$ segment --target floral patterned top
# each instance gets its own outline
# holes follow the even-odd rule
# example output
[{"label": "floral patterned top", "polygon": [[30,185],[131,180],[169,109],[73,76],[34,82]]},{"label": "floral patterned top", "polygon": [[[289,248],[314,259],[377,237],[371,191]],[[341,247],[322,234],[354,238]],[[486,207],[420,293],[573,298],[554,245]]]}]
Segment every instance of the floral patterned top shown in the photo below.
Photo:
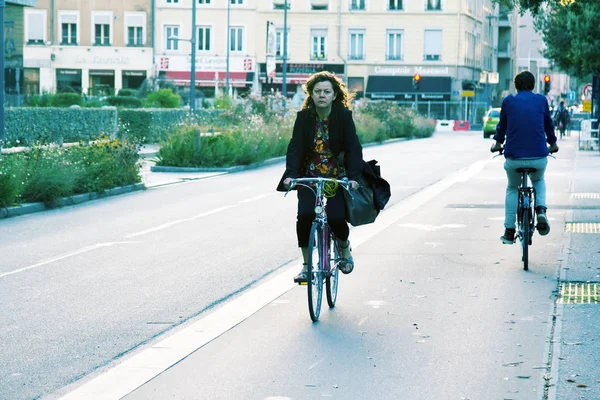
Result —
[{"label": "floral patterned top", "polygon": [[341,179],[346,176],[345,168],[339,164],[337,159],[333,154],[329,145],[329,129],[328,125],[329,121],[325,118],[319,122],[318,118],[315,125],[315,134],[313,144],[313,150],[306,161],[305,176],[310,177],[324,177]]}]

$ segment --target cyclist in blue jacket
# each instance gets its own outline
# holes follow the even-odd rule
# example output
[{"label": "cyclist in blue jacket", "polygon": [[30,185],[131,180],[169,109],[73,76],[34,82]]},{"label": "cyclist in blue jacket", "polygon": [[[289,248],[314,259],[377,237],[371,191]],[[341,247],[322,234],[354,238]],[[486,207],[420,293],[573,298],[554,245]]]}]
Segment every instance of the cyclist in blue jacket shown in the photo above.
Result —
[{"label": "cyclist in blue jacket", "polygon": [[535,77],[530,71],[522,71],[516,75],[514,82],[518,93],[504,98],[502,105],[499,122],[496,127],[495,142],[491,148],[492,152],[500,150],[504,142],[505,169],[508,180],[505,202],[505,219],[504,223],[505,231],[501,239],[504,244],[513,244],[515,240],[516,216],[518,200],[518,188],[522,175],[515,170],[522,167],[538,169],[529,175],[536,193],[536,199],[537,229],[540,235],[548,235],[550,227],[546,213],[546,186],[544,178],[548,153],[558,151],[557,142],[546,96],[534,93]]}]

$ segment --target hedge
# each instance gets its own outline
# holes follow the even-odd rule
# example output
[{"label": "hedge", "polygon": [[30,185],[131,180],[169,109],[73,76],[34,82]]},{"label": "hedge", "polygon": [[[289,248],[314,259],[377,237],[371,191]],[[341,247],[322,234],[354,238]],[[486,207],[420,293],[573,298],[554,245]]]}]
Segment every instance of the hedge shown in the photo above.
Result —
[{"label": "hedge", "polygon": [[7,108],[5,114],[5,147],[30,146],[36,143],[40,144],[77,142],[88,140],[95,140],[102,136],[115,137],[117,111],[114,107],[98,109],[82,108],[18,107],[20,108]]},{"label": "hedge", "polygon": [[119,124],[119,137],[142,142],[143,143],[157,143],[166,140],[171,130],[185,124],[190,123],[192,119],[197,123],[204,125],[211,124],[218,120],[223,111],[211,110],[197,110],[195,118],[190,118],[188,110],[182,109],[121,109],[118,114]]}]

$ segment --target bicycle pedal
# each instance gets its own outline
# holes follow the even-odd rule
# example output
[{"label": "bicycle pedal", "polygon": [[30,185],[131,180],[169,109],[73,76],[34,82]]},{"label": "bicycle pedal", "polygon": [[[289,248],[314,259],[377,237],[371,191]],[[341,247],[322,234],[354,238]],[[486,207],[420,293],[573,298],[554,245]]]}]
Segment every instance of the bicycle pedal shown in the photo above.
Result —
[{"label": "bicycle pedal", "polygon": [[306,285],[309,283],[307,282],[298,282],[298,285],[303,286],[301,285]]}]

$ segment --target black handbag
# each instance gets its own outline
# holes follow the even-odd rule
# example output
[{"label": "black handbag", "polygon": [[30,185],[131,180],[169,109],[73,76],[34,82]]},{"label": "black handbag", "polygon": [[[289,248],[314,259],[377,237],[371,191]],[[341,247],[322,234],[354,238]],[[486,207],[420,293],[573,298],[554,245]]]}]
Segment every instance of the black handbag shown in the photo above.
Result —
[{"label": "black handbag", "polygon": [[373,189],[362,182],[359,181],[360,185],[359,189],[350,191],[343,190],[346,207],[346,220],[354,227],[367,224],[374,222],[379,212],[375,207],[373,197]]}]

